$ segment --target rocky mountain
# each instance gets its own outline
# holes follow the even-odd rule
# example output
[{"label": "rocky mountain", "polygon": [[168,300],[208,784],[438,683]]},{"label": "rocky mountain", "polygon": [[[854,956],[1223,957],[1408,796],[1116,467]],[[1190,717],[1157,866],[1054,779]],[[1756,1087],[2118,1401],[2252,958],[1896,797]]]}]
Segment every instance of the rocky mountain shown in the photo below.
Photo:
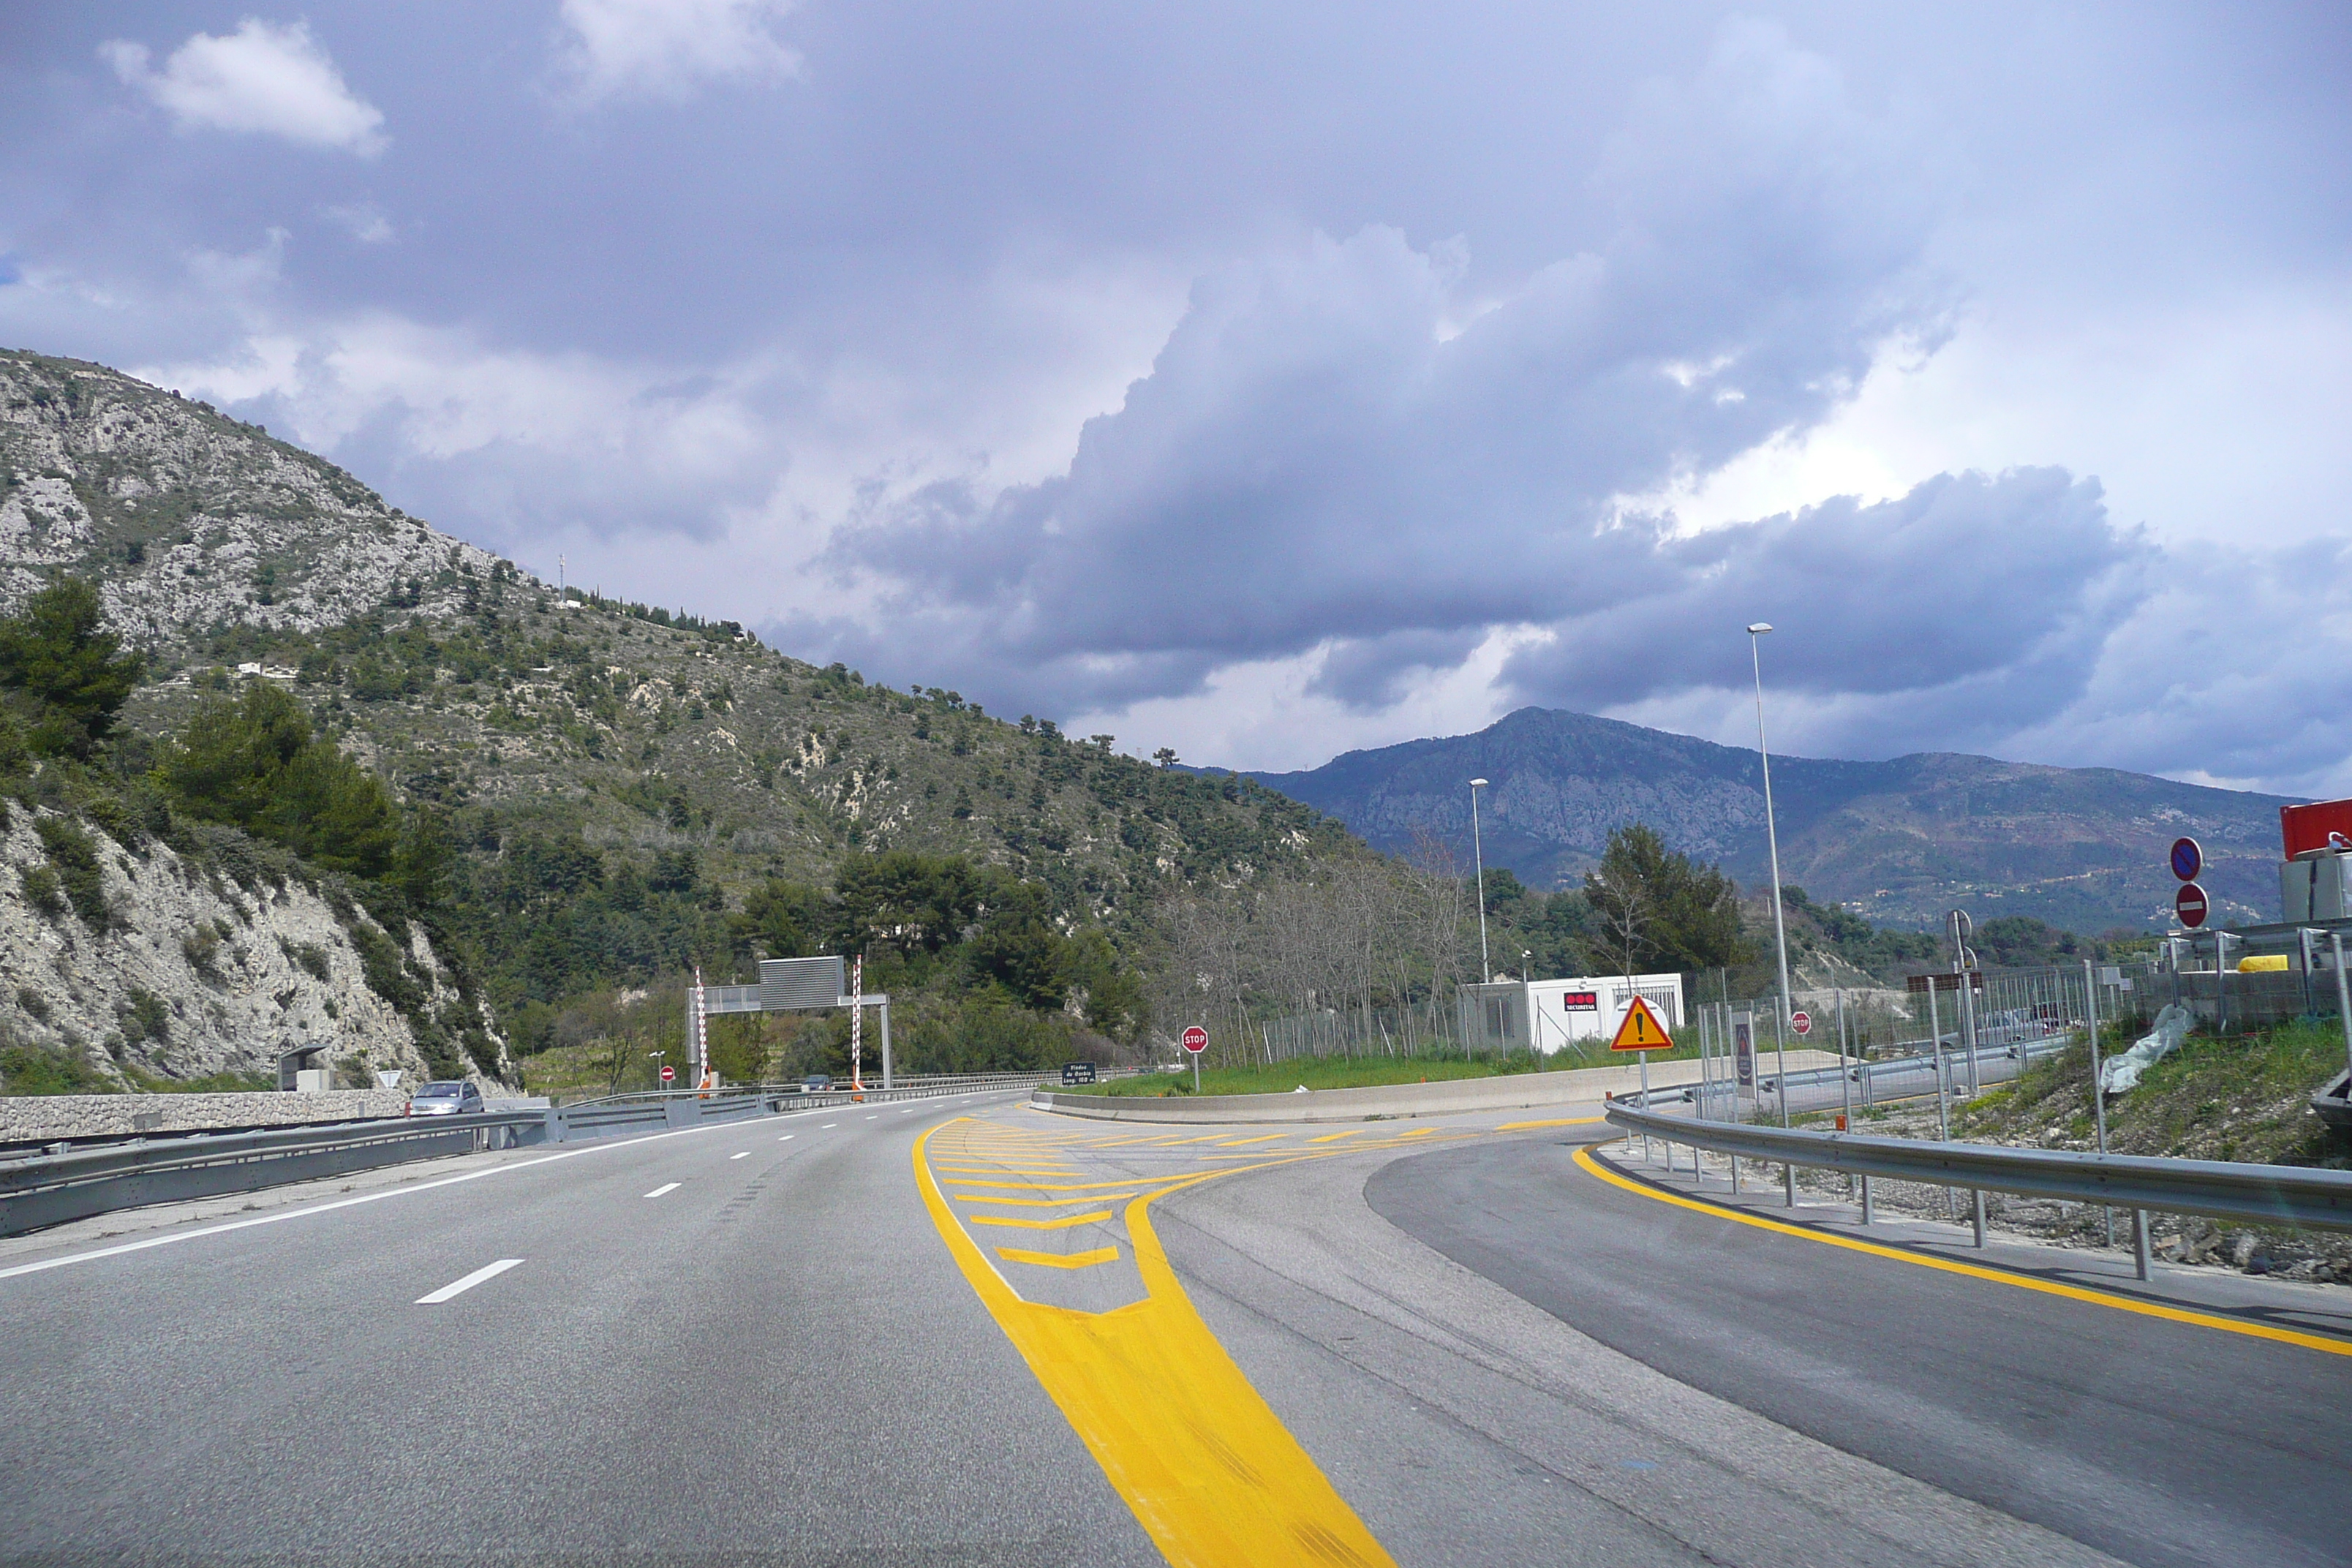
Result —
[{"label": "rocky mountain", "polygon": [[[1046,885],[1062,924],[1131,931],[1160,890],[1201,879],[1228,880],[1353,843],[1338,823],[1247,781],[1198,777],[1116,754],[1109,737],[1069,738],[1049,721],[1000,720],[947,689],[891,689],[777,654],[735,626],[622,600],[566,594],[401,511],[335,466],[196,403],[95,364],[0,351],[0,614],[63,573],[96,583],[108,623],[149,655],[146,681],[122,713],[133,735],[168,735],[207,697],[268,681],[295,695],[319,728],[444,822],[456,853],[448,928],[477,952],[498,1015],[704,963],[716,982],[751,953],[728,922],[754,890],[829,885],[845,857],[893,848],[962,855]],[[203,999],[205,980],[182,975],[180,999]]]},{"label": "rocky mountain", "polygon": [[440,1073],[511,1079],[490,1013],[464,973],[448,964],[420,929],[397,939],[334,884],[306,877],[287,857],[259,854],[234,835],[213,835],[191,856],[123,826],[121,838],[64,813],[17,805],[5,808],[0,855],[0,970],[6,977],[0,1070],[12,1090],[47,1077],[47,1089],[206,1083],[227,1087],[275,1087],[278,1059],[308,1046],[322,1049],[301,1065],[330,1069],[338,1087],[373,1088],[379,1071],[400,1069],[408,1084]]},{"label": "rocky mountain", "polygon": [[[1784,879],[1886,925],[1931,926],[1950,908],[1969,909],[1978,920],[2025,914],[2086,934],[2120,927],[2159,930],[2169,921],[2174,880],[2164,864],[2168,844],[2184,834],[2200,840],[2211,868],[2201,880],[2230,921],[2277,919],[2278,797],[2191,785],[2116,770],[2056,768],[1953,753],[1919,753],[1873,763],[1775,756],[1772,779]],[[1638,819],[1658,829],[1675,847],[1717,861],[1746,885],[1766,880],[1768,847],[1758,753],[1589,715],[1528,708],[1475,733],[1347,753],[1315,770],[1249,776],[1346,823],[1378,848],[1409,850],[1418,831],[1465,845],[1470,832],[1468,779],[1488,778],[1480,806],[1486,858],[1539,888],[1571,882],[1597,860],[1612,828]]]}]

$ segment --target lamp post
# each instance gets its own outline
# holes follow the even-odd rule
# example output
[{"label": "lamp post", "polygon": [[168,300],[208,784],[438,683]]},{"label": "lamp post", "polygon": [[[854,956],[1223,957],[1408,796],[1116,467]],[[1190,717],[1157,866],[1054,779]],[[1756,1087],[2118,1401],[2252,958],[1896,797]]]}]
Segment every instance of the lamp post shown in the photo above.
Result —
[{"label": "lamp post", "polygon": [[1760,681],[1760,637],[1774,630],[1769,623],[1757,622],[1746,628],[1751,638],[1751,659],[1754,668],[1759,754],[1768,826],[1768,840],[1780,1005],[1779,1100],[1784,1126],[1790,1123],[1789,1090],[1785,1056],[1785,1035],[1791,1006],[1784,919],[1777,850],[1777,832],[1773,811]]},{"label": "lamp post", "polygon": [[1477,791],[1489,782],[1482,777],[1470,781],[1474,829],[1474,861],[1475,868],[1476,888],[1481,939],[1482,983],[1492,984],[1491,969],[1488,954],[1486,921],[1483,895],[1483,852],[1480,833]]}]

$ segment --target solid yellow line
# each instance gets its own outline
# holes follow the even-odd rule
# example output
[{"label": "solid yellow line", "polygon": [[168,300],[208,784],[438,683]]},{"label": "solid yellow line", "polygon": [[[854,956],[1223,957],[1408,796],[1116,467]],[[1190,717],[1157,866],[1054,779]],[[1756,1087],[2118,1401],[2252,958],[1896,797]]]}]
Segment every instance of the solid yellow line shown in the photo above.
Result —
[{"label": "solid yellow line", "polygon": [[1219,1147],[1238,1147],[1276,1140],[1287,1134],[1273,1134],[1256,1137],[1232,1141],[1221,1143]]},{"label": "solid yellow line", "polygon": [[942,1166],[936,1167],[941,1173],[966,1175],[1048,1176],[1056,1175],[1075,1175],[1081,1173],[1069,1169],[1021,1168],[973,1166]]},{"label": "solid yellow line", "polygon": [[1115,1261],[1118,1255],[1115,1247],[1066,1254],[1056,1254],[1001,1247],[994,1249],[998,1256],[1009,1261],[1065,1269],[1078,1269]]},{"label": "solid yellow line", "polygon": [[977,1215],[966,1216],[971,1224],[993,1226],[1017,1227],[1034,1230],[1048,1230],[1067,1228],[1087,1223],[1107,1221],[1113,1217],[1109,1209],[1092,1212],[1047,1219],[1033,1219],[1012,1216]]},{"label": "solid yellow line", "polygon": [[1573,1161],[1601,1180],[1658,1201],[1780,1234],[1882,1258],[2148,1317],[2245,1336],[2294,1344],[2333,1354],[2352,1356],[2352,1341],[2294,1331],[2145,1300],[1890,1247],[1743,1213],[1715,1203],[1663,1191],[1605,1168],[1585,1146],[1575,1151]]},{"label": "solid yellow line", "polygon": [[[1233,1564],[1394,1567],[1391,1558],[1207,1330],[1168,1264],[1146,1212],[1156,1193],[1134,1198],[1125,1215],[1146,1297],[1101,1314],[1030,1302],[1019,1297],[961,1226],[925,1163],[926,1131],[911,1151],[918,1184],[936,1227],[968,1280],[1169,1563],[1217,1568]],[[1204,1173],[1187,1179],[1187,1186],[1225,1173]]]},{"label": "solid yellow line", "polygon": [[1399,1138],[1410,1138],[1428,1136],[1440,1130],[1433,1128],[1423,1128],[1414,1130],[1399,1134]]},{"label": "solid yellow line", "polygon": [[1493,1130],[1498,1131],[1591,1124],[1605,1121],[1605,1117],[1595,1116],[1566,1119],[1520,1121],[1502,1124]]},{"label": "solid yellow line", "polygon": [[1048,1207],[1075,1204],[1104,1202],[1130,1198],[1137,1194],[1129,1191],[1054,1199],[1030,1199],[1002,1197],[975,1194],[956,1194],[956,1201],[972,1204],[986,1204],[1005,1206]]},{"label": "solid yellow line", "polygon": [[980,1187],[1003,1187],[1039,1192],[1082,1192],[1123,1185],[1133,1186],[1139,1178],[1129,1176],[1118,1181],[1081,1184],[1054,1184],[1018,1181],[981,1181],[966,1179],[949,1180],[943,1183],[945,1186],[961,1188]]},{"label": "solid yellow line", "polygon": [[1317,1144],[1327,1143],[1360,1135],[1370,1129],[1353,1129],[1344,1131],[1311,1138],[1307,1142]]}]

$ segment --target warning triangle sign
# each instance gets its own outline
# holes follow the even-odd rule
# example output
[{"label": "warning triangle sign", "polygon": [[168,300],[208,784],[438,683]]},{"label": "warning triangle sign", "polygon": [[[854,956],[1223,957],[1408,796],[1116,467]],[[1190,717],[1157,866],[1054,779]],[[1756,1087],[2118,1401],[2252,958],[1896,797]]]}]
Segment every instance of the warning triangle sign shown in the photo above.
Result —
[{"label": "warning triangle sign", "polygon": [[1615,1051],[1636,1051],[1664,1050],[1672,1048],[1672,1041],[1645,1000],[1636,994],[1612,1040],[1611,1050]]}]

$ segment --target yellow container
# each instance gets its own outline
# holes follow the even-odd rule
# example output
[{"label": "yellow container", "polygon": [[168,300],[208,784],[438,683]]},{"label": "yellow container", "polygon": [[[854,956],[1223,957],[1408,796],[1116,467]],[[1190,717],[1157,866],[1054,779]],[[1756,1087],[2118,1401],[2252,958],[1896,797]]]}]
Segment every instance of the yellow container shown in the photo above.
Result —
[{"label": "yellow container", "polygon": [[2254,955],[2242,958],[2236,966],[2237,972],[2242,973],[2281,973],[2289,971],[2291,967],[2289,956],[2283,954]]}]

